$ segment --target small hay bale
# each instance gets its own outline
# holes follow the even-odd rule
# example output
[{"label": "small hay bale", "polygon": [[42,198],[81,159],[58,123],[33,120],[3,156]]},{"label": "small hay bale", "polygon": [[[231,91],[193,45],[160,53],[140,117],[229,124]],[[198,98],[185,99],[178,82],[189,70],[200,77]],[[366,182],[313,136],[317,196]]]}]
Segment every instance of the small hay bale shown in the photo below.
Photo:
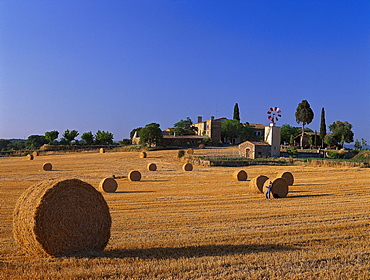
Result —
[{"label": "small hay bale", "polygon": [[104,179],[100,181],[99,188],[100,191],[107,193],[113,193],[117,190],[118,186],[118,185],[115,179],[113,178],[104,178]]},{"label": "small hay bale", "polygon": [[147,153],[145,152],[140,152],[139,157],[142,158],[146,158],[147,157]]},{"label": "small hay bale", "polygon": [[157,168],[156,164],[152,163],[149,163],[147,166],[147,170],[150,171],[156,171],[157,169]]},{"label": "small hay bale", "polygon": [[276,177],[283,178],[287,181],[287,182],[289,186],[292,186],[294,183],[294,175],[293,177],[292,173],[288,172],[285,172]]},{"label": "small hay bale", "polygon": [[187,151],[187,154],[191,155],[194,154],[194,150],[191,148],[190,147]]},{"label": "small hay bale", "polygon": [[111,218],[108,206],[101,193],[97,191],[94,187],[87,183],[77,179],[70,179],[60,180],[56,179],[43,181],[36,184],[27,189],[20,197],[17,202],[13,214],[13,231],[16,242],[28,254],[40,256],[64,256],[78,254],[89,254],[104,250],[110,238]]},{"label": "small hay bale", "polygon": [[204,149],[205,148],[205,144],[199,144],[198,147],[200,149]]},{"label": "small hay bale", "polygon": [[132,181],[140,181],[141,179],[141,173],[138,171],[130,171],[128,175],[129,180]]},{"label": "small hay bale", "polygon": [[39,156],[39,152],[38,151],[34,151],[32,154],[34,157]]},{"label": "small hay bale", "polygon": [[31,154],[29,154],[25,157],[29,160],[33,160],[34,158],[35,157]]},{"label": "small hay bale", "polygon": [[192,171],[193,169],[193,165],[191,163],[187,163],[183,165],[182,169],[185,171]]},{"label": "small hay bale", "polygon": [[100,153],[105,153],[105,149],[104,148],[100,148],[99,152],[100,150]]},{"label": "small hay bale", "polygon": [[263,189],[265,182],[269,179],[268,177],[263,175],[259,175],[259,176],[254,178],[250,181],[249,186],[250,191],[257,193],[262,193],[264,192]]},{"label": "small hay bale", "polygon": [[51,171],[52,169],[52,164],[50,163],[44,163],[42,168],[43,168],[44,171]]},{"label": "small hay bale", "polygon": [[237,181],[246,181],[248,177],[247,172],[243,170],[237,170],[235,171],[234,171],[233,175],[233,179]]},{"label": "small hay bale", "polygon": [[289,189],[287,181],[283,178],[278,178],[274,180],[272,184],[271,192],[274,198],[282,198],[286,197],[289,191]]}]

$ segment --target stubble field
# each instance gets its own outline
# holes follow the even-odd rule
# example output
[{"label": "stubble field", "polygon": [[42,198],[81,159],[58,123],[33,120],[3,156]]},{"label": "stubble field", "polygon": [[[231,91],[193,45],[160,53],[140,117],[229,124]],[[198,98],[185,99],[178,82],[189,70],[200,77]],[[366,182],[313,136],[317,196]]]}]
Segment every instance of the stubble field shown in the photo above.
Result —
[{"label": "stubble field", "polygon": [[[0,158],[0,279],[370,279],[370,168],[336,168],[305,166],[282,166],[214,167],[195,166],[192,172],[184,172],[181,168],[183,163],[177,160],[177,150],[163,151],[150,151],[147,158],[139,158],[138,152],[77,153],[39,156],[32,160],[21,158]],[[119,176],[117,193],[103,194],[108,204],[112,218],[111,238],[104,252],[88,257],[51,257],[41,258],[28,255],[16,245],[12,231],[12,213],[18,197],[30,186],[44,179],[57,178],[76,178],[87,182],[97,188],[101,179],[114,175]],[[295,176],[295,183],[291,187],[287,198],[266,200],[263,194],[249,193],[247,187],[250,179],[259,175],[265,175],[271,178],[284,171],[289,171]],[[141,182],[131,182],[124,178],[130,170],[139,170],[142,174]],[[248,172],[248,181],[233,181],[232,173],[241,168]],[[210,148],[195,151],[195,155],[202,155],[227,152],[227,148]],[[51,162],[54,170],[46,172],[42,170],[43,162]],[[155,163],[158,168],[155,172],[146,171],[147,163]]]}]

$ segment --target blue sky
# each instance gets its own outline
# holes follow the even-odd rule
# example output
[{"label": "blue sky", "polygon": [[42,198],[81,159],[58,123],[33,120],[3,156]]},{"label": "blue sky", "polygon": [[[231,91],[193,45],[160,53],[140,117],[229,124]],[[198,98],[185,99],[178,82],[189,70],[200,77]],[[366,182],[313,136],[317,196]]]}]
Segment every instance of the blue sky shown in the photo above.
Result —
[{"label": "blue sky", "polygon": [[273,105],[281,108],[283,116],[277,125],[287,124],[298,126],[294,115],[297,105],[304,99],[308,100],[315,114],[314,121],[307,126],[319,132],[321,108],[325,108],[327,126],[338,120],[351,122],[356,139],[364,138],[370,143],[370,1],[314,1],[277,1],[199,0],[145,1],[139,0],[107,1],[99,0],[34,1],[1,0],[0,5],[0,138],[25,138],[33,134],[43,135],[46,131],[58,130],[61,134],[67,129],[81,132],[104,130],[113,133],[115,142],[128,137],[132,129],[153,122],[158,122],[163,130],[188,116],[195,122],[199,115],[208,120],[211,116],[232,118],[234,104],[239,103],[241,122],[268,124],[266,111]]}]

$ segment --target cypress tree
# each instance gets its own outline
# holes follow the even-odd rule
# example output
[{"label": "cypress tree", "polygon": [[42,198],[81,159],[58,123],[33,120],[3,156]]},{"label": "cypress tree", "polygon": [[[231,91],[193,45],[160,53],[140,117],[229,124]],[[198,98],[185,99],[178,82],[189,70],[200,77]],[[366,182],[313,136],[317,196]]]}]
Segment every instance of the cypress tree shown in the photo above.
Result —
[{"label": "cypress tree", "polygon": [[321,115],[320,130],[320,137],[322,140],[322,147],[324,147],[324,139],[326,135],[326,129],[325,112],[324,107],[322,107]]},{"label": "cypress tree", "polygon": [[238,104],[237,102],[234,106],[234,110],[233,119],[238,121],[239,123],[240,121],[240,117]]}]

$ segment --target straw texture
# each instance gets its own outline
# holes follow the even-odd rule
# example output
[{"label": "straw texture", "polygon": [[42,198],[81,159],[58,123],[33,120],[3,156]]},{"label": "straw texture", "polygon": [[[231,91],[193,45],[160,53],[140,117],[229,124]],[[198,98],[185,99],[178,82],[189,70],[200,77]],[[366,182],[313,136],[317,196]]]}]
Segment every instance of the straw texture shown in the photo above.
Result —
[{"label": "straw texture", "polygon": [[248,177],[247,172],[243,170],[237,170],[235,171],[234,171],[233,175],[233,179],[237,181],[246,181]]},{"label": "straw texture", "polygon": [[128,175],[129,180],[132,181],[140,181],[141,179],[141,173],[138,171],[130,171]]},{"label": "straw texture", "polygon": [[118,186],[117,181],[113,178],[104,178],[104,179],[100,181],[99,188],[100,191],[107,193],[113,193],[117,190]]},{"label": "straw texture", "polygon": [[263,189],[265,182],[269,179],[268,177],[263,175],[259,175],[258,177],[254,177],[250,182],[249,185],[249,189],[251,192],[258,193],[263,193]]},{"label": "straw texture", "polygon": [[272,184],[271,192],[274,198],[283,198],[287,196],[289,190],[287,181],[283,178],[278,178],[274,180]]},{"label": "straw texture", "polygon": [[23,193],[17,201],[13,215],[13,230],[15,239],[18,245],[31,255],[48,256],[46,255],[57,256],[79,254],[86,254],[104,250],[110,238],[111,218],[108,206],[102,195],[93,187],[89,184],[77,179],[68,179],[64,180],[48,180],[40,182],[32,186]]},{"label": "straw texture", "polygon": [[157,169],[157,168],[156,164],[152,163],[149,163],[147,166],[147,170],[150,171],[156,171]]},{"label": "straw texture", "polygon": [[50,163],[44,163],[42,168],[43,168],[44,171],[51,171],[52,169],[52,164]]},{"label": "straw texture", "polygon": [[293,177],[292,173],[288,172],[285,172],[281,174],[277,177],[284,178],[287,182],[290,187],[291,186],[294,184],[294,175]]}]

